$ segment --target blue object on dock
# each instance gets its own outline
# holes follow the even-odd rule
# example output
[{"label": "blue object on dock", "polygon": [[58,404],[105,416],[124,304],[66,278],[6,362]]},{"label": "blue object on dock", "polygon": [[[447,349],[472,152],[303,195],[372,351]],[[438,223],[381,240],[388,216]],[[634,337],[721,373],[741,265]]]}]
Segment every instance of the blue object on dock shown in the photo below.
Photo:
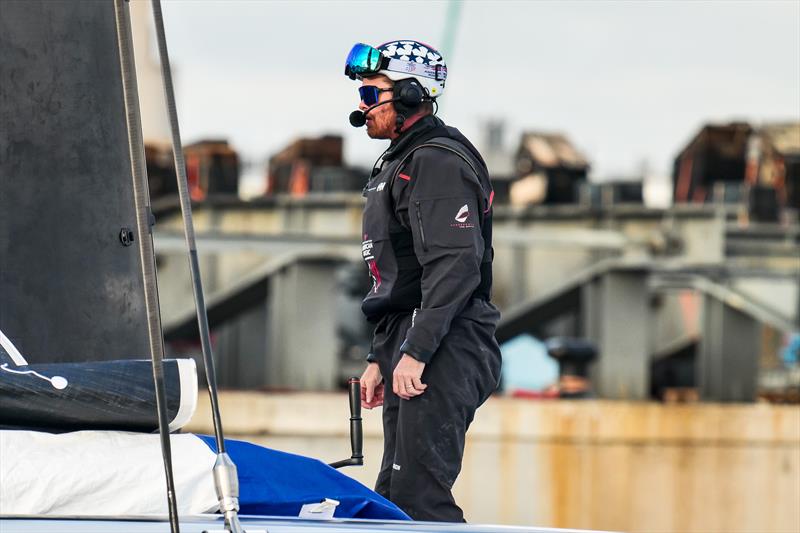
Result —
[{"label": "blue object on dock", "polygon": [[550,357],[544,344],[539,339],[527,334],[522,334],[502,344],[501,351],[503,359],[502,376],[503,389],[508,392],[515,391],[542,391],[557,383],[559,375],[558,363]]}]

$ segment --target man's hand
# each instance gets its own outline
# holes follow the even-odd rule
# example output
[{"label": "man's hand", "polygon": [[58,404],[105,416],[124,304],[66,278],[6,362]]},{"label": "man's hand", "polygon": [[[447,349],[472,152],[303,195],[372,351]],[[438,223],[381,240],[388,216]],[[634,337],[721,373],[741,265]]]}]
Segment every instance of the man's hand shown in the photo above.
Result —
[{"label": "man's hand", "polygon": [[383,405],[384,395],[384,387],[383,378],[377,363],[371,362],[367,367],[361,377],[361,403],[364,408],[369,409]]},{"label": "man's hand", "polygon": [[403,354],[401,359],[393,371],[393,392],[402,399],[408,400],[423,393],[428,385],[421,383],[421,376],[425,367],[425,363],[419,361],[407,354]]}]

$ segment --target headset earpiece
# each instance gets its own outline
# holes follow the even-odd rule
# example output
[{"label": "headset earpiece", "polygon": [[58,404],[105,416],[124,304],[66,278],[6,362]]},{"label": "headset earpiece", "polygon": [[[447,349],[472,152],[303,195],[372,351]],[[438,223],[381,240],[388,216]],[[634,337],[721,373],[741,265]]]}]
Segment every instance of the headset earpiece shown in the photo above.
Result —
[{"label": "headset earpiece", "polygon": [[409,111],[414,110],[422,103],[425,97],[425,93],[419,82],[412,78],[408,79],[400,80],[394,84],[393,97],[399,100],[399,103]]},{"label": "headset earpiece", "polygon": [[422,86],[415,79],[411,78],[397,81],[394,86],[393,90],[394,106],[397,113],[396,122],[395,133],[401,133],[405,120],[414,114],[422,103],[426,98],[426,93]]}]

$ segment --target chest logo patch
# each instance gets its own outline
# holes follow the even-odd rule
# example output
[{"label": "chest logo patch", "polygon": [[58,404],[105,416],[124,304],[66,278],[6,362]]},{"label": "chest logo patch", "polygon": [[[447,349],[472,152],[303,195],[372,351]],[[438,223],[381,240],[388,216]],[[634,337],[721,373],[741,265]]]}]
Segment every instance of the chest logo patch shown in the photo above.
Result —
[{"label": "chest logo patch", "polygon": [[466,222],[466,221],[469,216],[469,211],[468,206],[469,205],[465,204],[459,210],[455,217],[455,220],[460,223],[462,223]]},{"label": "chest logo patch", "polygon": [[362,255],[368,267],[370,275],[373,281],[372,292],[376,294],[381,284],[381,276],[373,250],[374,245],[372,240],[368,239],[366,234],[364,234],[365,239],[362,243]]}]

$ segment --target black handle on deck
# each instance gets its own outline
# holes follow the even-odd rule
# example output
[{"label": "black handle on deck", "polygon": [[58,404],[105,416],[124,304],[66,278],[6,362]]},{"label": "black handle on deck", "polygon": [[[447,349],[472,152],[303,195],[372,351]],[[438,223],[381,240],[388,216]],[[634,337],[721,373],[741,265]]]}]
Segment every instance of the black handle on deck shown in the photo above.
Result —
[{"label": "black handle on deck", "polygon": [[363,465],[363,436],[361,412],[360,383],[360,379],[354,377],[349,379],[348,383],[349,387],[350,423],[351,458],[331,463],[330,466],[334,468],[340,468],[346,466],[358,466]]}]

